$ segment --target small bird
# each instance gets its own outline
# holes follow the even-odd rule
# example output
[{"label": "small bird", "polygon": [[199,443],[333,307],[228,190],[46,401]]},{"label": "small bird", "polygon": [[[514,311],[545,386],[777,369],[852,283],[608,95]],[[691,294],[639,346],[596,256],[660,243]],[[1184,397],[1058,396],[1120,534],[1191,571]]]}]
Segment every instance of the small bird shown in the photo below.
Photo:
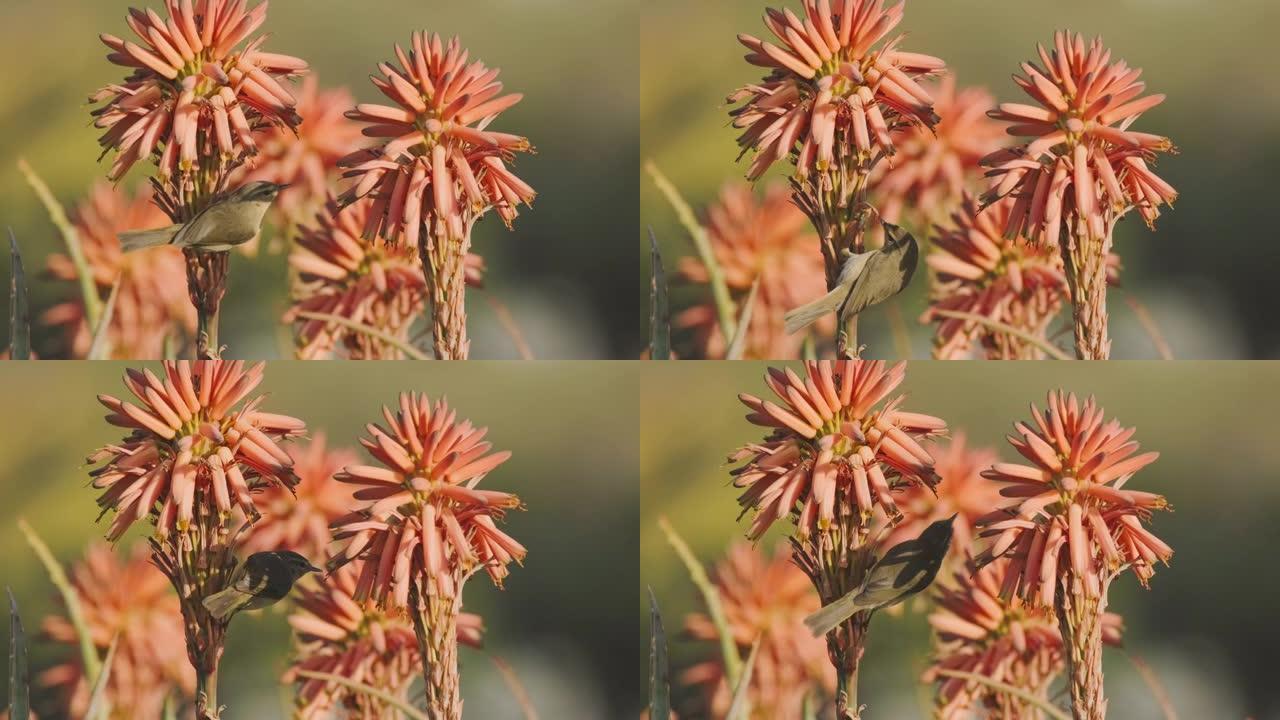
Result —
[{"label": "small bird", "polygon": [[843,265],[835,288],[823,297],[788,312],[784,317],[786,333],[793,334],[807,327],[829,313],[837,311],[841,325],[870,306],[880,303],[897,294],[909,285],[918,264],[919,248],[914,237],[896,225],[884,223],[887,241],[880,250],[849,254]]},{"label": "small bird", "polygon": [[954,516],[931,523],[917,538],[894,545],[868,572],[862,585],[805,618],[804,622],[816,637],[821,638],[857,612],[879,609],[892,606],[925,589],[932,583],[950,546]]},{"label": "small bird", "polygon": [[267,551],[252,554],[235,572],[229,587],[203,599],[203,605],[216,619],[225,621],[238,611],[258,609],[271,605],[286,597],[298,579],[311,572],[321,572],[320,568],[313,566],[304,556],[292,551]]},{"label": "small bird", "polygon": [[169,244],[184,248],[191,248],[206,252],[226,251],[249,241],[258,234],[265,214],[280,192],[289,186],[256,180],[215,199],[187,223],[157,229],[125,232],[119,234],[122,249],[127,252],[149,247]]}]

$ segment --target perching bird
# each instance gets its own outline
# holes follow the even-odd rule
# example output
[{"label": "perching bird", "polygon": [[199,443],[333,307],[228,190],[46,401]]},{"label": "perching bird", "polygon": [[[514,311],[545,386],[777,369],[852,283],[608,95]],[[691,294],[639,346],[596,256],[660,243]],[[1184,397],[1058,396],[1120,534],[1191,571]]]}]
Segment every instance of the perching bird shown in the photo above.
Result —
[{"label": "perching bird", "polygon": [[836,287],[823,297],[788,312],[784,317],[786,333],[793,334],[807,327],[828,313],[837,312],[842,325],[850,318],[857,315],[870,306],[881,303],[904,289],[909,285],[918,264],[919,248],[914,236],[895,225],[885,222],[886,242],[882,249],[849,255],[842,266]]},{"label": "perching bird", "polygon": [[805,623],[815,636],[821,638],[857,612],[885,608],[896,604],[928,587],[934,579],[950,546],[954,516],[932,523],[916,538],[895,545],[869,570],[862,585],[805,618]]},{"label": "perching bird", "polygon": [[224,621],[239,610],[252,610],[269,606],[286,597],[298,579],[311,572],[321,572],[321,568],[313,567],[304,556],[292,551],[266,551],[252,554],[235,572],[229,587],[203,599],[203,606],[216,618]]},{"label": "perching bird", "polygon": [[263,181],[249,183],[216,199],[187,223],[157,229],[125,232],[119,234],[122,249],[127,252],[149,247],[169,244],[184,248],[191,248],[206,252],[226,251],[251,240],[258,234],[265,214],[280,192],[287,186]]}]

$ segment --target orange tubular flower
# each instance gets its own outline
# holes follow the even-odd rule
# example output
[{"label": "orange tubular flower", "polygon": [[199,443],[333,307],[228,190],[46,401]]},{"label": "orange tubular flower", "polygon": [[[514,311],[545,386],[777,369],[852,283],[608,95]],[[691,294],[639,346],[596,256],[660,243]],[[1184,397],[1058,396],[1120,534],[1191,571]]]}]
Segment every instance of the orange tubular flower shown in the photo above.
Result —
[{"label": "orange tubular flower", "polygon": [[[183,281],[184,263],[181,252],[169,246],[123,254],[117,237],[120,231],[156,228],[169,224],[163,213],[151,202],[152,190],[145,186],[134,198],[104,183],[97,183],[71,217],[96,288],[104,301],[118,280],[117,298],[108,331],[112,357],[123,359],[157,359],[162,356],[167,338],[181,347],[184,337],[194,336],[196,314],[187,297],[187,288]],[[47,324],[65,327],[68,346],[73,357],[84,358],[93,340],[79,296],[48,309],[43,318]],[[77,282],[78,275],[70,257],[55,253],[48,259],[47,270],[53,277],[70,285]]]},{"label": "orange tubular flower", "polygon": [[107,537],[114,542],[137,520],[150,516],[159,534],[187,531],[195,517],[212,518],[216,524],[225,526],[237,506],[251,519],[259,516],[253,493],[274,483],[292,488],[299,483],[290,457],[276,442],[302,434],[306,426],[300,419],[259,410],[262,397],[240,404],[261,381],[265,365],[260,362],[246,370],[243,362],[201,361],[164,362],[163,378],[149,371],[127,370],[124,382],[140,404],[101,394],[98,401],[111,411],[106,421],[132,431],[121,442],[104,447],[88,458],[90,463],[103,465],[92,472],[94,487],[103,491],[97,502],[103,509],[117,512]]},{"label": "orange tubular flower", "polygon": [[916,482],[934,486],[938,481],[932,458],[919,441],[945,431],[946,423],[937,417],[901,410],[901,396],[882,403],[905,378],[906,363],[887,368],[882,361],[812,361],[805,364],[806,376],[770,367],[765,380],[783,405],[742,393],[739,398],[752,412],[746,417],[751,423],[775,429],[763,442],[744,447],[730,458],[731,462],[748,461],[734,472],[736,487],[745,489],[739,504],[756,512],[748,537],[756,540],[776,521],[796,513],[798,534],[803,538],[828,530],[836,518],[853,514],[867,522],[876,511],[893,518],[900,515],[892,491]]},{"label": "orange tubular flower", "polygon": [[1048,247],[1027,242],[1024,238],[1005,239],[1002,232],[1014,201],[1006,198],[981,211],[975,198],[966,197],[962,208],[952,215],[952,227],[938,230],[926,262],[932,271],[929,309],[922,315],[921,322],[936,322],[934,356],[940,359],[966,358],[977,345],[989,359],[1036,359],[1044,352],[1026,340],[969,320],[941,315],[938,310],[975,314],[1045,340],[1047,327],[1058,314],[1069,295],[1061,256]]},{"label": "orange tubular flower", "polygon": [[339,161],[365,143],[359,126],[346,117],[345,112],[355,104],[351,92],[345,88],[321,90],[314,74],[304,79],[297,98],[296,111],[304,122],[295,130],[274,125],[267,126],[257,134],[260,152],[242,182],[265,181],[288,185],[280,194],[273,208],[277,222],[283,229],[305,220],[327,201],[330,184],[335,180]]},{"label": "orange tubular flower", "polygon": [[[739,650],[745,655],[758,637],[760,641],[749,692],[754,717],[781,720],[799,720],[806,697],[814,695],[816,700],[833,692],[835,684],[834,670],[827,660],[825,643],[808,632],[802,619],[819,608],[818,598],[805,575],[791,561],[790,548],[781,545],[772,558],[747,543],[737,542],[732,545],[726,558],[715,567],[713,574],[725,615]],[[727,682],[722,662],[716,658],[693,666],[682,674],[685,682],[706,688],[712,717],[723,718],[729,709],[732,692]],[[685,619],[685,631],[694,639],[708,643],[715,643],[719,635],[709,617],[698,612]]]},{"label": "orange tubular flower", "polygon": [[934,470],[941,482],[932,491],[921,485],[910,485],[897,496],[897,503],[905,516],[883,542],[883,547],[890,547],[918,536],[931,522],[956,515],[953,525],[952,554],[962,556],[968,552],[975,534],[974,523],[1002,500],[996,487],[980,474],[997,460],[996,452],[988,448],[969,448],[964,432],[957,432],[946,445],[933,441],[924,444],[925,449],[934,459]]},{"label": "orange tubular flower", "polygon": [[329,524],[349,511],[350,493],[348,488],[333,478],[343,467],[357,462],[356,452],[346,448],[329,448],[325,434],[321,431],[305,447],[290,443],[285,449],[293,460],[293,472],[299,479],[298,485],[290,490],[282,485],[270,485],[257,494],[256,503],[261,510],[261,518],[249,528],[241,543],[241,553],[247,555],[258,551],[279,550],[292,550],[310,558],[323,555],[331,541]]},{"label": "orange tubular flower", "polygon": [[[412,681],[422,664],[413,625],[397,614],[389,614],[356,599],[357,580],[361,573],[362,561],[356,561],[337,570],[322,582],[303,585],[298,592],[297,610],[288,618],[296,637],[295,656],[283,680],[298,684],[297,704],[299,717],[307,720],[339,716],[364,720],[381,720],[391,708],[379,699],[335,683],[297,675],[299,670],[339,675],[405,699]],[[458,619],[458,642],[473,647],[481,647],[483,625],[480,616],[462,612]]]},{"label": "orange tubular flower", "polygon": [[180,190],[194,189],[196,171],[204,168],[204,159],[215,158],[223,172],[258,150],[254,130],[268,124],[294,129],[300,122],[293,97],[280,80],[305,71],[308,65],[298,58],[261,51],[264,37],[250,41],[240,52],[234,49],[255,32],[266,19],[267,2],[247,10],[244,0],[165,0],[166,19],[154,11],[131,10],[127,22],[142,44],[104,34],[99,37],[113,52],[107,57],[111,62],[134,70],[126,82],[107,86],[91,97],[91,102],[106,104],[93,112],[96,126],[106,131],[99,141],[104,148],[118,152],[108,177],[118,181],[136,161],[156,155],[162,180],[178,179]]},{"label": "orange tubular flower", "polygon": [[[724,272],[726,284],[744,298],[758,277],[760,283],[746,341],[745,356],[763,359],[782,359],[796,357],[804,340],[802,335],[790,336],[785,331],[783,317],[787,311],[825,292],[822,259],[804,216],[790,201],[789,192],[781,185],[770,185],[761,200],[757,199],[750,186],[740,183],[724,186],[717,203],[707,209],[705,223],[713,254]],[[698,348],[706,358],[723,357],[727,347],[718,323],[714,304],[707,303],[688,308],[675,319],[676,326],[693,329]],[[698,259],[681,258],[678,270],[682,278],[694,283],[708,283],[707,269]]]},{"label": "orange tubular flower", "polygon": [[[943,676],[940,671],[976,673],[1047,700],[1049,686],[1065,668],[1065,656],[1057,619],[1050,610],[1027,605],[1020,598],[1003,596],[1001,590],[1010,561],[1004,557],[979,568],[971,561],[953,575],[951,582],[936,594],[937,608],[928,618],[935,632],[933,665],[924,673],[923,681],[937,684],[937,715],[945,720],[973,717],[973,713],[1012,718],[1035,716],[1034,708],[1024,700],[982,684],[960,678]],[[1124,622],[1118,614],[1104,613],[1102,633],[1104,644],[1120,645]]]},{"label": "orange tubular flower", "polygon": [[1000,493],[1018,501],[979,520],[983,536],[997,538],[978,558],[979,564],[1007,555],[1012,559],[1004,580],[1003,593],[1018,595],[1031,604],[1055,609],[1060,617],[1064,645],[1071,649],[1071,694],[1077,718],[1100,720],[1105,716],[1101,655],[1105,609],[1110,581],[1130,567],[1146,587],[1157,562],[1168,562],[1174,551],[1142,525],[1155,510],[1168,508],[1164,496],[1125,488],[1130,477],[1159,457],[1155,452],[1136,454],[1140,446],[1131,440],[1135,430],[1104,419],[1104,413],[1091,398],[1081,405],[1074,396],[1050,391],[1045,412],[1032,408],[1034,426],[1016,422],[1017,437],[1010,437],[1010,444],[1033,465],[996,463],[983,476],[1006,485]]},{"label": "orange tubular flower", "polygon": [[[161,716],[167,698],[180,702],[195,695],[195,673],[187,661],[178,599],[171,591],[166,578],[149,562],[146,544],[134,545],[129,552],[117,554],[105,543],[91,544],[82,562],[71,568],[70,576],[93,646],[102,654],[115,641],[116,649],[105,691],[112,720]],[[64,711],[71,717],[83,717],[88,709],[91,690],[80,661],[78,633],[70,620],[60,615],[49,615],[42,622],[42,630],[50,640],[69,649],[74,657],[41,673],[40,683],[60,690],[66,700]]]},{"label": "orange tubular flower", "polygon": [[1001,125],[986,116],[995,106],[995,100],[984,87],[957,88],[954,76],[948,75],[929,87],[935,112],[941,119],[933,129],[922,125],[909,125],[895,134],[894,141],[898,151],[890,163],[878,165],[871,178],[871,192],[878,202],[880,215],[889,222],[900,223],[909,212],[921,227],[942,219],[962,201],[965,191],[973,185],[980,172],[982,159],[1005,144]]},{"label": "orange tubular flower", "polygon": [[767,10],[764,21],[781,45],[740,34],[738,40],[751,51],[746,60],[771,72],[762,82],[744,87],[728,99],[744,105],[732,112],[735,127],[743,129],[738,145],[757,153],[747,177],[755,181],[776,161],[794,155],[798,174],[844,165],[836,160],[843,155],[855,155],[868,166],[875,157],[894,154],[893,129],[907,125],[935,126],[937,120],[931,96],[916,82],[920,77],[944,69],[945,65],[939,58],[898,50],[899,37],[876,47],[902,20],[905,4],[884,8],[881,0],[803,0],[803,18],[789,11]]}]

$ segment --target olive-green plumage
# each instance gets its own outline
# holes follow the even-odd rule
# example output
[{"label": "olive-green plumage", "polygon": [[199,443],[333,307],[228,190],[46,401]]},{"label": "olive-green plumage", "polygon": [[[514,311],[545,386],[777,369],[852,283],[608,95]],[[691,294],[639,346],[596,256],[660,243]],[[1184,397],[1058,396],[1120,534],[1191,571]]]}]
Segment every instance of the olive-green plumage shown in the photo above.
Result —
[{"label": "olive-green plumage", "polygon": [[286,597],[298,579],[311,572],[320,572],[320,568],[312,566],[306,558],[294,551],[268,551],[253,554],[237,569],[228,588],[204,598],[202,604],[215,618],[225,621],[236,612],[266,607]]},{"label": "olive-green plumage", "polygon": [[226,251],[249,241],[259,233],[266,212],[285,185],[259,181],[247,184],[216,199],[187,223],[150,230],[122,232],[119,236],[122,248],[126,252],[154,246],[169,244],[184,248],[191,248],[206,252]]},{"label": "olive-green plumage", "polygon": [[891,548],[868,572],[862,585],[805,618],[805,624],[816,637],[822,637],[858,612],[889,607],[927,588],[935,578],[950,545],[954,516],[931,523],[917,538],[900,543]]},{"label": "olive-green plumage", "polygon": [[823,297],[788,312],[784,317],[786,333],[793,334],[807,327],[829,313],[836,312],[842,325],[869,307],[881,303],[905,289],[910,283],[918,264],[919,248],[914,236],[895,225],[884,223],[887,238],[884,247],[878,250],[852,254],[844,261],[836,287]]}]

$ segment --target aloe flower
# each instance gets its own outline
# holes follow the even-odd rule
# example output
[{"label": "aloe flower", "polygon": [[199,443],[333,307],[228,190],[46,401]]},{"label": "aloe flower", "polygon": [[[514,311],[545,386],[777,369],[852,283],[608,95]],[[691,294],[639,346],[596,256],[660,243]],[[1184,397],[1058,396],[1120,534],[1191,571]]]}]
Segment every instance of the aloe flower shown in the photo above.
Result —
[{"label": "aloe flower", "polygon": [[[942,419],[902,409],[903,397],[889,397],[906,376],[905,362],[887,368],[883,362],[843,360],[807,362],[802,376],[790,369],[769,369],[765,379],[778,402],[743,394],[738,397],[751,411],[747,421],[770,429],[769,436],[730,455],[730,462],[746,462],[732,472],[743,511],[755,513],[747,536],[755,541],[775,522],[785,518],[794,523],[795,562],[809,576],[824,606],[861,585],[888,531],[904,517],[894,498],[913,485],[936,486],[939,482],[933,458],[922,442],[947,430]],[[826,636],[830,660],[838,674],[837,707],[838,717],[857,717],[857,675],[870,615],[861,611]]]},{"label": "aloe flower", "polygon": [[1006,555],[1011,558],[1003,589],[1024,598],[1029,604],[1055,609],[1060,618],[1064,645],[1070,648],[1070,681],[1076,718],[1101,719],[1105,714],[1101,662],[1102,628],[1110,582],[1129,568],[1146,587],[1158,563],[1167,563],[1174,551],[1144,526],[1154,510],[1168,509],[1164,496],[1125,487],[1134,474],[1157,459],[1158,452],[1138,453],[1139,444],[1131,439],[1135,430],[1105,419],[1105,412],[1090,398],[1081,404],[1074,395],[1050,391],[1045,411],[1032,407],[1032,423],[1016,423],[1009,443],[1032,464],[995,463],[983,476],[1004,485],[1000,494],[1016,499],[1011,505],[991,513],[979,521],[983,536],[996,539],[978,558],[981,564]]},{"label": "aloe flower", "polygon": [[[1057,618],[1051,610],[1026,604],[1020,597],[1006,597],[1001,591],[1010,561],[1004,557],[979,568],[971,560],[936,594],[937,608],[928,618],[935,632],[933,661],[922,680],[937,684],[936,715],[944,720],[960,720],[977,714],[1011,718],[1038,717],[1038,710],[1021,698],[973,681],[942,675],[945,671],[975,673],[1022,690],[1048,702],[1050,685],[1058,678],[1066,664]],[[1123,629],[1122,618],[1112,612],[1102,616],[1102,639],[1106,644],[1119,646]]]},{"label": "aloe flower", "polygon": [[[784,326],[784,316],[788,310],[825,293],[822,259],[816,248],[816,239],[808,229],[805,217],[790,201],[789,192],[781,185],[769,185],[759,200],[749,185],[739,183],[724,186],[716,203],[705,211],[705,226],[713,255],[723,271],[728,288],[744,302],[756,280],[760,283],[747,334],[744,356],[758,359],[790,358],[798,356],[805,337],[788,335]],[[692,329],[696,343],[704,358],[723,358],[727,349],[714,304],[707,302],[689,308],[675,317],[675,326]],[[681,258],[678,270],[680,277],[688,282],[703,284],[710,282],[706,268],[696,257]]]},{"label": "aloe flower", "polygon": [[[70,568],[70,579],[94,648],[103,656],[114,640],[117,644],[105,690],[111,720],[160,717],[167,698],[179,704],[194,696],[196,675],[186,659],[178,597],[172,593],[166,578],[149,562],[147,546],[141,543],[117,554],[106,542],[89,545],[83,560]],[[39,674],[39,683],[55,689],[64,701],[63,709],[70,717],[84,717],[90,703],[91,689],[80,659],[79,636],[71,621],[61,614],[45,616],[41,624],[43,635],[66,650],[69,659]]]},{"label": "aloe flower", "polygon": [[890,162],[878,164],[871,177],[871,194],[878,203],[881,217],[896,224],[909,219],[921,227],[942,220],[960,204],[966,191],[972,188],[980,176],[982,159],[1006,144],[1002,126],[986,114],[995,107],[994,97],[983,87],[957,87],[954,76],[949,74],[925,87],[933,98],[933,107],[940,120],[933,129],[923,125],[908,125],[893,135],[897,153]]},{"label": "aloe flower", "polygon": [[237,185],[255,181],[266,181],[289,186],[281,191],[272,209],[276,224],[283,230],[305,221],[326,203],[332,183],[338,178],[338,161],[368,142],[357,124],[344,115],[356,103],[347,88],[320,89],[315,74],[304,78],[297,95],[295,111],[304,122],[295,129],[274,125],[265,126],[255,136],[260,151],[252,162],[243,166],[244,176],[231,183]]},{"label": "aloe flower", "polygon": [[[871,174],[879,163],[897,152],[895,132],[914,126],[932,130],[938,123],[931,96],[918,81],[945,68],[942,59],[900,49],[901,37],[887,38],[904,17],[904,3],[886,8],[881,0],[803,0],[803,13],[767,9],[764,20],[776,41],[739,34],[739,41],[748,48],[747,62],[769,71],[763,79],[740,89],[729,97],[734,126],[742,131],[737,140],[743,154],[755,152],[747,177],[756,181],[778,160],[786,159],[796,166],[792,181],[794,201],[810,219],[818,233],[828,290],[835,288],[845,253],[865,250],[864,232],[871,212],[866,198]],[[837,334],[837,351],[843,356],[857,349],[855,322]]]},{"label": "aloe flower", "polygon": [[1070,297],[1060,255],[1051,248],[1029,242],[1023,237],[1006,238],[1002,233],[1014,201],[1006,198],[982,210],[973,196],[966,196],[962,207],[953,214],[950,226],[937,232],[926,262],[930,269],[930,305],[920,320],[936,323],[933,355],[940,359],[962,359],[977,350],[990,359],[1040,359],[1044,352],[1033,342],[972,320],[941,315],[939,311],[964,312],[1004,325],[1046,342],[1048,327]]},{"label": "aloe flower", "polygon": [[413,619],[424,664],[428,708],[433,718],[459,718],[461,713],[456,650],[457,625],[463,585],[471,575],[483,569],[500,588],[511,562],[521,563],[527,550],[497,526],[507,510],[522,507],[518,498],[507,492],[477,489],[478,483],[510,457],[510,452],[491,452],[493,445],[483,439],[488,431],[462,419],[442,399],[433,404],[425,395],[401,393],[398,408],[383,408],[387,426],[367,425],[369,436],[360,442],[379,465],[349,465],[335,477],[338,481],[360,487],[354,492],[355,510],[333,523],[334,539],[343,543],[329,563],[331,570],[363,558],[355,596],[360,601],[370,601],[388,612],[407,614]]},{"label": "aloe flower", "polygon": [[[302,359],[317,359],[332,355],[340,347],[350,359],[397,359],[403,356],[400,349],[377,337],[331,320],[301,317],[302,312],[336,316],[378,330],[407,343],[410,326],[422,314],[426,303],[426,288],[414,249],[378,238],[366,239],[361,234],[374,202],[367,197],[343,208],[332,198],[317,216],[315,225],[303,228],[289,257],[289,264],[298,274],[293,293],[294,303],[283,319],[295,324],[296,356]],[[470,253],[465,260],[466,283],[480,287],[483,274],[483,258]]]},{"label": "aloe flower", "polygon": [[[155,228],[168,225],[167,219],[151,201],[153,191],[146,186],[134,197],[104,183],[96,183],[87,197],[70,215],[98,295],[105,301],[115,283],[119,283],[114,309],[107,332],[112,357],[119,359],[159,359],[164,353],[166,341],[182,347],[185,338],[195,336],[196,314],[187,297],[187,289],[182,280],[184,264],[181,252],[171,247],[152,248],[128,254],[122,253],[118,237],[120,231]],[[83,304],[76,287],[77,296],[54,306],[43,315],[44,323],[62,328],[71,356],[84,359],[93,340]],[[53,254],[48,259],[47,270],[52,277],[74,288],[78,282],[78,273],[70,258],[63,254]]]},{"label": "aloe flower", "polygon": [[292,489],[280,484],[269,485],[256,494],[255,502],[262,515],[247,531],[242,540],[241,553],[247,555],[260,551],[292,550],[310,558],[322,556],[331,542],[329,524],[349,511],[350,493],[348,488],[334,479],[336,473],[357,460],[356,452],[347,448],[331,448],[324,433],[319,431],[305,446],[292,442],[284,448],[293,462],[292,469],[299,481]]},{"label": "aloe flower", "polygon": [[107,537],[115,542],[136,520],[147,519],[153,526],[152,561],[167,576],[178,594],[190,661],[196,670],[200,688],[196,708],[200,720],[217,719],[216,677],[228,623],[210,615],[201,600],[228,587],[238,564],[234,541],[246,522],[251,524],[261,516],[255,496],[272,484],[292,488],[298,484],[291,457],[277,443],[303,434],[306,424],[295,418],[262,410],[263,397],[245,400],[262,380],[265,365],[260,363],[246,369],[242,361],[165,362],[160,376],[148,370],[127,369],[124,382],[136,399],[127,401],[101,394],[97,400],[108,409],[107,423],[126,429],[130,434],[90,455],[88,463],[101,466],[90,472],[104,513],[116,513]]},{"label": "aloe flower", "polygon": [[934,471],[940,481],[932,490],[922,485],[909,485],[896,496],[896,502],[905,517],[882,542],[882,547],[890,547],[918,536],[930,523],[956,515],[953,522],[952,557],[963,557],[968,553],[976,534],[973,524],[1001,502],[1000,489],[981,475],[998,459],[991,448],[971,448],[964,432],[956,432],[946,444],[931,440],[922,445],[934,460]]},{"label": "aloe flower", "polygon": [[444,43],[438,35],[416,32],[408,53],[396,45],[399,67],[383,62],[372,83],[396,105],[358,104],[348,117],[367,124],[363,134],[379,139],[377,146],[352,153],[340,162],[354,182],[341,199],[345,204],[370,195],[376,199],[363,231],[365,237],[380,236],[418,250],[433,307],[433,330],[437,354],[443,358],[466,358],[469,346],[465,325],[464,259],[470,248],[472,225],[484,214],[493,209],[510,228],[521,204],[530,205],[536,192],[508,168],[516,153],[532,151],[527,138],[488,129],[498,116],[523,98],[517,94],[503,95],[497,70],[470,60],[456,38]]},{"label": "aloe flower", "polygon": [[[819,609],[819,601],[806,576],[791,561],[791,550],[783,545],[771,557],[748,543],[736,542],[712,573],[735,644],[744,657],[756,640],[760,640],[748,695],[755,719],[799,720],[807,696],[818,704],[835,690],[835,673],[826,657],[826,644],[807,631],[802,618]],[[725,718],[733,695],[717,650],[716,657],[690,667],[681,675],[684,682],[704,688],[711,717]],[[685,617],[685,633],[711,648],[718,640],[717,630],[708,615],[698,613]]]},{"label": "aloe flower", "polygon": [[1144,95],[1145,83],[1139,80],[1142,71],[1113,58],[1099,37],[1086,46],[1082,35],[1058,31],[1052,49],[1038,48],[1040,63],[1024,62],[1015,81],[1037,104],[1002,103],[991,116],[1010,123],[1008,133],[1028,138],[1022,146],[996,152],[985,160],[996,183],[984,198],[986,202],[1011,194],[1017,199],[1004,226],[1006,236],[1024,234],[1034,241],[1061,250],[1066,264],[1074,306],[1077,353],[1083,358],[1104,359],[1110,356],[1106,309],[1106,265],[1116,221],[1135,207],[1151,227],[1163,204],[1172,204],[1178,193],[1150,169],[1157,153],[1174,151],[1169,138],[1130,129],[1139,116],[1163,102],[1165,95]]},{"label": "aloe flower", "polygon": [[[266,20],[267,2],[249,9],[243,0],[165,0],[165,18],[157,12],[131,9],[127,22],[140,43],[105,34],[99,37],[112,51],[107,59],[132,71],[123,83],[107,85],[89,99],[100,106],[93,111],[95,126],[105,131],[99,141],[105,153],[116,151],[108,177],[117,182],[138,160],[153,159],[158,171],[151,181],[157,192],[155,202],[174,223],[187,223],[228,187],[234,171],[259,150],[256,134],[269,125],[295,131],[301,121],[285,79],[305,72],[307,64],[296,57],[263,51],[265,36],[249,39]],[[218,320],[229,264],[229,253],[184,250],[190,298],[198,313],[197,355],[203,359],[219,356]]]},{"label": "aloe flower", "polygon": [[[340,716],[365,720],[380,720],[392,712],[386,703],[372,696],[332,682],[298,676],[299,670],[340,675],[407,700],[412,679],[417,676],[422,663],[413,626],[408,620],[397,614],[385,612],[370,604],[356,601],[357,580],[362,573],[362,561],[356,561],[337,570],[320,583],[308,583],[299,590],[295,610],[288,619],[295,632],[295,653],[284,681],[298,685],[296,702],[298,716],[306,720]],[[481,617],[468,613],[459,613],[457,630],[459,643],[480,648],[483,629]]]}]

